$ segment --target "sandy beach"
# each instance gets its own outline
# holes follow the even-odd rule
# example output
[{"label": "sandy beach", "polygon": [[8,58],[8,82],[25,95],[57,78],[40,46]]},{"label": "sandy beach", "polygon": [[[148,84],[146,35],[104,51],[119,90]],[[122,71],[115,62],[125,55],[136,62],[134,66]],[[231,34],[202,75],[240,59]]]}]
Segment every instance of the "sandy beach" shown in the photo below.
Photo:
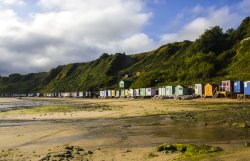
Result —
[{"label": "sandy beach", "polygon": [[[237,100],[227,99],[208,99],[204,100],[200,99],[192,100],[141,100],[119,99],[68,99],[57,98],[53,99],[43,98],[30,98],[23,101],[33,101],[48,102],[53,107],[45,108],[43,104],[41,107],[31,108],[24,107],[21,109],[5,111],[0,113],[0,160],[53,160],[59,160],[63,158],[67,160],[103,160],[107,161],[112,160],[169,160],[178,158],[180,160],[189,160],[190,158],[184,157],[179,153],[164,153],[156,151],[156,148],[163,143],[173,143],[206,144],[223,148],[222,152],[199,156],[198,160],[208,160],[212,157],[218,160],[247,160],[250,155],[250,150],[245,144],[250,141],[249,128],[233,127],[231,125],[236,123],[249,122],[250,106],[249,100],[242,102]],[[5,102],[5,103],[19,101],[19,99],[9,98],[1,98],[0,103]],[[71,157],[65,157],[65,150],[70,153]],[[229,114],[232,119],[228,119]]]}]

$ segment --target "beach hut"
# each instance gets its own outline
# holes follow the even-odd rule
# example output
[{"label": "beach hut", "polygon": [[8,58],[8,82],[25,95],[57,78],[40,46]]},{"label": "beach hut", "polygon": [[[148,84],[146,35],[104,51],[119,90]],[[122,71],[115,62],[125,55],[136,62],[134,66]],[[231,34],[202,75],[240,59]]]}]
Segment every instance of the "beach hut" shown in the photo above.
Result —
[{"label": "beach hut", "polygon": [[162,96],[162,87],[158,88],[158,95],[161,96]]},{"label": "beach hut", "polygon": [[197,95],[202,96],[204,93],[204,86],[201,84],[195,84],[194,91],[195,89],[195,95]]},{"label": "beach hut", "polygon": [[233,89],[234,85],[233,81],[229,80],[224,80],[226,81],[222,81],[221,87],[221,91],[224,92],[233,92]]},{"label": "beach hut", "polygon": [[204,94],[205,92],[205,97],[213,97],[214,93],[214,92],[218,86],[215,84],[207,83],[205,86],[205,90]]},{"label": "beach hut", "polygon": [[91,98],[93,94],[93,92],[86,92],[88,93],[88,97]]},{"label": "beach hut", "polygon": [[63,97],[70,97],[70,93],[68,92],[64,92]]},{"label": "beach hut", "polygon": [[90,98],[91,96],[91,92],[84,92],[84,97],[86,98]]},{"label": "beach hut", "polygon": [[146,88],[146,96],[152,97],[156,95],[156,89],[151,87],[152,88]]},{"label": "beach hut", "polygon": [[131,86],[131,81],[129,81],[121,80],[119,83],[119,87],[125,89],[129,88],[130,84]]},{"label": "beach hut", "polygon": [[102,91],[100,91],[100,96],[103,97],[107,97],[108,95],[108,91],[104,90]]},{"label": "beach hut", "polygon": [[166,88],[165,86],[166,90],[165,93],[166,91],[166,96],[171,96],[175,94],[175,86],[166,86]]},{"label": "beach hut", "polygon": [[244,94],[246,95],[250,95],[250,81],[245,81],[244,84]]},{"label": "beach hut", "polygon": [[104,96],[107,97],[108,97],[108,90],[105,90],[104,92]]},{"label": "beach hut", "polygon": [[146,88],[140,88],[140,96],[142,97],[146,96]]},{"label": "beach hut", "polygon": [[117,90],[115,92],[115,97],[118,97],[116,98],[120,97],[120,92],[121,91]]},{"label": "beach hut", "polygon": [[62,98],[63,97],[67,97],[67,93],[66,92],[62,92],[64,93],[61,93]]},{"label": "beach hut", "polygon": [[99,96],[102,97],[104,96],[103,91],[99,91]]},{"label": "beach hut", "polygon": [[175,95],[178,96],[184,95],[188,95],[188,87],[179,85],[175,87]]},{"label": "beach hut", "polygon": [[116,92],[117,91],[113,90],[111,92],[111,97],[115,97],[116,96]]},{"label": "beach hut", "polygon": [[158,88],[158,95],[161,96],[165,96],[166,94],[166,88],[165,87],[162,87]]},{"label": "beach hut", "polygon": [[243,94],[244,92],[244,85],[243,81],[234,81],[234,93],[237,94]]},{"label": "beach hut", "polygon": [[129,95],[130,97],[134,97],[135,95],[135,90],[134,89],[130,89],[129,91]]},{"label": "beach hut", "polygon": [[124,97],[125,95],[125,90],[121,90],[120,97]]},{"label": "beach hut", "polygon": [[71,97],[76,98],[77,96],[77,92],[72,92],[71,95]]},{"label": "beach hut", "polygon": [[84,97],[84,92],[79,92],[79,96],[80,98]]},{"label": "beach hut", "polygon": [[111,97],[112,97],[112,90],[108,90],[108,95],[106,96]]},{"label": "beach hut", "polygon": [[140,96],[140,89],[135,89],[134,92],[135,92],[135,96],[138,97]]},{"label": "beach hut", "polygon": [[125,96],[128,97],[130,96],[129,91],[128,89],[125,89]]}]

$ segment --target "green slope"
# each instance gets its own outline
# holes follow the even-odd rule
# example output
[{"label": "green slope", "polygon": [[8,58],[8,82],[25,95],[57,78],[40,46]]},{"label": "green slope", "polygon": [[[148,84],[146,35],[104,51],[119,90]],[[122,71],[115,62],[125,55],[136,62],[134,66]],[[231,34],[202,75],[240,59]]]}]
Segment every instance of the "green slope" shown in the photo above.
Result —
[{"label": "green slope", "polygon": [[104,54],[96,60],[90,62],[71,64],[59,66],[46,73],[39,73],[24,75],[14,74],[7,77],[0,78],[0,93],[6,93],[43,92],[75,91],[92,90],[98,90],[102,88],[118,88],[118,84],[119,80],[124,79],[125,74],[129,76],[127,79],[132,81],[131,87],[134,88],[154,86],[183,84],[190,85],[194,83],[216,82],[225,79],[250,80],[250,40],[243,40],[250,37],[250,17],[247,17],[236,30],[231,29],[225,32],[220,27],[216,26],[207,30],[194,42],[187,41],[172,43],[164,45],[157,49],[152,51],[133,55],[127,55],[119,53],[112,55]]}]

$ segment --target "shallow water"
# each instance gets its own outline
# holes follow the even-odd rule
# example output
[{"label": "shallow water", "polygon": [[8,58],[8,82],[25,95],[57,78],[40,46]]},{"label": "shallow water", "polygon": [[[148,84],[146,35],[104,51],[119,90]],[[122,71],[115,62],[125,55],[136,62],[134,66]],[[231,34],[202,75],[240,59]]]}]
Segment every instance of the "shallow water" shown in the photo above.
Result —
[{"label": "shallow water", "polygon": [[7,102],[0,102],[0,112],[3,111],[14,110],[20,108],[36,107],[49,104],[48,102],[39,101],[35,101],[21,100],[17,100],[19,101]]}]

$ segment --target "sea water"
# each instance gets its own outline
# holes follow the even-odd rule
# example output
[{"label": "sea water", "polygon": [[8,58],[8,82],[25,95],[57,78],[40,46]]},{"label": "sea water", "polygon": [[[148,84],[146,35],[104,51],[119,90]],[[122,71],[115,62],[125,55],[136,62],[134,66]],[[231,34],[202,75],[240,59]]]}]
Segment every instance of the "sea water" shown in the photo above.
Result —
[{"label": "sea water", "polygon": [[19,99],[21,100],[15,100],[11,101],[9,100],[5,102],[1,102],[0,100],[0,111],[5,111],[12,110],[16,109],[23,108],[35,107],[45,105],[49,103],[41,101],[35,101],[25,100]]}]

